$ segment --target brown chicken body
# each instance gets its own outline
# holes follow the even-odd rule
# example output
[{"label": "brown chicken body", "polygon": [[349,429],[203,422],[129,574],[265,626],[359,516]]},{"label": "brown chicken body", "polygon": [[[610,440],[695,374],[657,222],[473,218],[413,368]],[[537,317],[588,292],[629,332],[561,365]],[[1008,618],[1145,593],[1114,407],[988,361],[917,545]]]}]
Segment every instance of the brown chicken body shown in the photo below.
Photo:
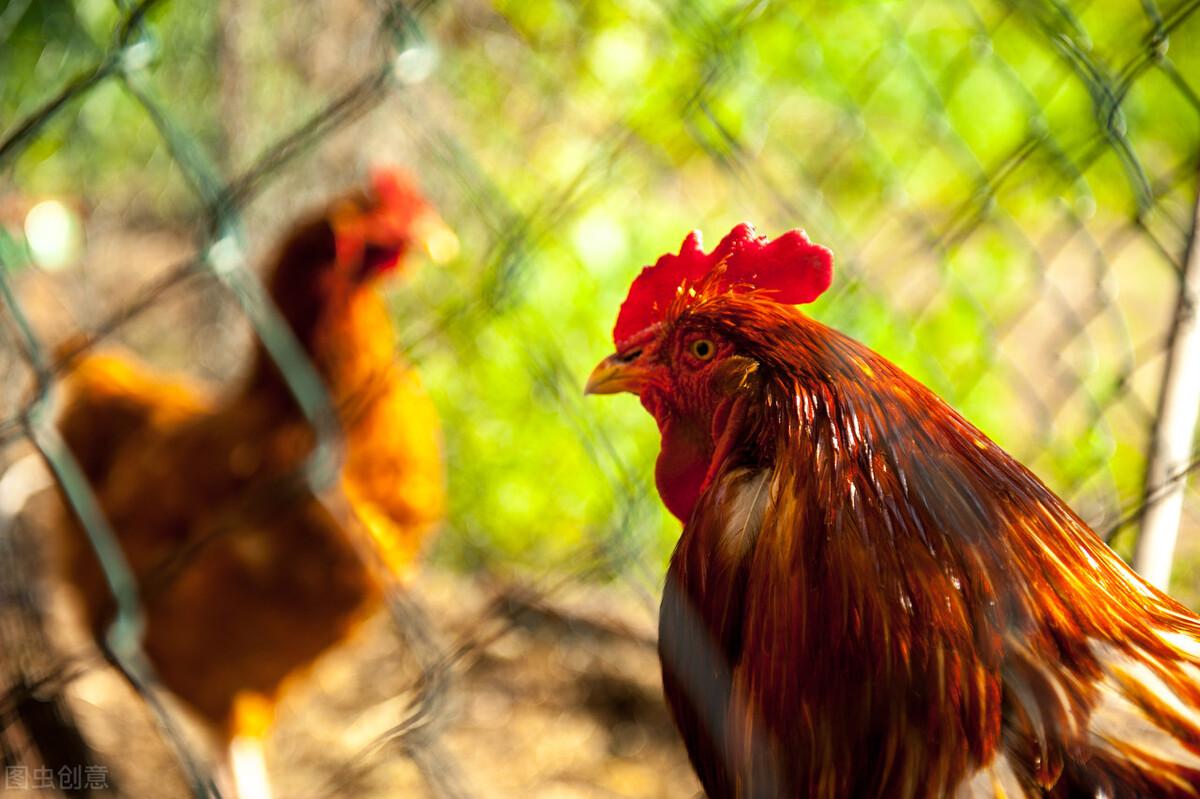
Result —
[{"label": "brown chicken body", "polygon": [[[379,174],[372,194],[339,202],[324,216],[296,230],[287,241],[269,278],[269,291],[328,388],[345,436],[345,465],[329,504],[316,499],[300,472],[313,445],[313,434],[276,367],[260,347],[245,383],[224,398],[208,396],[173,378],[153,375],[123,358],[105,354],[86,356],[71,369],[59,428],[91,483],[137,580],[146,619],[144,648],[163,684],[193,708],[226,744],[239,735],[262,737],[279,690],[379,606],[382,595],[381,574],[403,578],[442,511],[442,470],[436,413],[413,373],[397,359],[387,312],[372,285],[405,255],[425,208],[399,177]],[[113,615],[113,602],[93,554],[73,517],[65,524],[63,572],[82,597],[88,621],[100,641]],[[372,570],[362,556],[372,538],[386,570]],[[349,519],[334,515],[344,505],[366,533],[356,537]]]},{"label": "brown chicken body", "polygon": [[640,277],[618,323],[618,351],[592,373],[590,392],[636,392],[658,421],[663,441],[656,477],[664,502],[686,524],[668,574],[659,626],[665,692],[705,788],[711,797],[1065,797],[1200,796],[1200,619],[1140,579],[1033,475],[927,389],[871,350],[804,316],[789,303],[808,301],[828,284],[828,263],[807,240],[792,241],[784,258],[748,229],[738,229],[710,255],[687,250],[659,261],[654,304],[634,296],[651,281]]}]

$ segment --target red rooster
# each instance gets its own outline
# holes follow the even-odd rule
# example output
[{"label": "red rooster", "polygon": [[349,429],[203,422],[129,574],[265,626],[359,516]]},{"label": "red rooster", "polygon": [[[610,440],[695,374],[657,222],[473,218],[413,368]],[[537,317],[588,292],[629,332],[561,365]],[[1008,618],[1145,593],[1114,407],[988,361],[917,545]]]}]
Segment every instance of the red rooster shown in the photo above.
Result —
[{"label": "red rooster", "polygon": [[831,281],[831,254],[795,230],[769,242],[742,224],[707,254],[693,233],[677,255],[665,255],[635,280],[613,331],[617,350],[597,367],[586,386],[589,393],[634,392],[657,421],[663,439],[655,477],[664,503],[685,525],[670,565],[659,623],[665,693],[701,779],[710,797],[1200,797],[1200,618],[1138,577],[1041,481],[925,387],[879,355],[794,308],[817,297]]}]

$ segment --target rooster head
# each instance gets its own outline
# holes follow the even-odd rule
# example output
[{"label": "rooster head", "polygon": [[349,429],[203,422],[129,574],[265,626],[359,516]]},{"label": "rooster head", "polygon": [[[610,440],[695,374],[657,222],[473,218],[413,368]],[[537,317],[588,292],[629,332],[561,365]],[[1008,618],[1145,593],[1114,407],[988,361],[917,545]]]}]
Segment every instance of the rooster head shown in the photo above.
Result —
[{"label": "rooster head", "polygon": [[770,312],[813,301],[830,286],[832,274],[831,251],[813,243],[798,229],[771,240],[756,235],[750,224],[736,226],[710,253],[703,252],[698,232],[689,233],[678,254],[665,254],[636,278],[620,310],[614,330],[615,352],[601,362],[589,377],[586,394],[635,393],[656,420],[664,440],[655,477],[665,504],[677,517],[686,520],[712,469],[724,430],[733,429],[749,386],[760,364],[738,330],[755,321],[757,310]]}]

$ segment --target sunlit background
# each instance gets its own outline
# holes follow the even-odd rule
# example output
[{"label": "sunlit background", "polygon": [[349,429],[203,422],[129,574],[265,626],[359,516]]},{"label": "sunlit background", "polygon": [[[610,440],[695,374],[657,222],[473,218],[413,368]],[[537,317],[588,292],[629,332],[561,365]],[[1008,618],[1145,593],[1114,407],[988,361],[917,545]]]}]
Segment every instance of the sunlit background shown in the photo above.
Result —
[{"label": "sunlit background", "polygon": [[[428,2],[398,5],[367,0],[150,2],[144,20],[128,25],[133,4],[106,0],[9,0],[0,7],[0,259],[22,309],[47,347],[78,333],[101,333],[155,364],[219,384],[242,370],[251,332],[238,303],[205,269],[162,283],[217,236],[234,232],[260,265],[291,219],[354,184],[376,163],[397,163],[414,174],[457,237],[458,256],[392,287],[390,298],[401,344],[435,397],[445,427],[451,512],[430,556],[429,613],[449,642],[483,618],[494,586],[534,585],[542,615],[516,624],[517,655],[496,654],[490,683],[469,669],[458,718],[478,719],[514,700],[505,685],[573,685],[535,694],[544,714],[512,735],[579,737],[572,755],[526,750],[471,759],[461,725],[452,736],[463,778],[479,795],[692,796],[696,789],[659,706],[652,643],[655,600],[678,528],[653,491],[656,427],[634,397],[585,401],[580,392],[589,369],[610,350],[615,313],[635,273],[698,228],[710,246],[743,219],[772,236],[797,225],[836,253],[834,288],[808,312],[864,341],[920,378],[1031,468],[1129,557],[1138,525],[1115,526],[1141,502],[1168,343],[1194,218],[1200,139],[1200,1],[939,0],[875,2]],[[1172,593],[1200,605],[1200,505],[1188,491]],[[14,345],[0,354],[6,419],[30,396],[33,378]],[[544,617],[561,601],[608,632],[582,635],[577,616],[560,636]],[[628,682],[630,700],[591,714],[583,683],[601,674],[606,703]],[[195,175],[209,174],[213,187],[253,175],[230,205]],[[364,81],[381,89],[361,103],[338,103]],[[480,737],[504,737],[508,709]]]}]

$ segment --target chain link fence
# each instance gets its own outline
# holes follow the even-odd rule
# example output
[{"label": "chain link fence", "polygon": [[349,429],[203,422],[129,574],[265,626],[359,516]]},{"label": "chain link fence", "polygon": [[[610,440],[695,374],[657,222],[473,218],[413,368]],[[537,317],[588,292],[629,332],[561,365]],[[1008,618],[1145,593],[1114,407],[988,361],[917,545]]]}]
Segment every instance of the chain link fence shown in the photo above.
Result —
[{"label": "chain link fence", "polygon": [[[1052,0],[900,0],[884,3],[491,2],[221,1],[196,7],[151,0],[62,4],[9,0],[0,22],[0,284],[4,305],[0,439],[9,465],[34,449],[46,458],[101,556],[120,611],[107,646],[133,692],[98,683],[119,709],[146,703],[140,735],[167,743],[124,751],[117,790],[139,796],[138,775],[175,768],[182,793],[209,794],[209,760],[139,651],[139,599],[94,497],[53,428],[54,388],[73,356],[118,341],[152,362],[221,383],[240,371],[251,336],[263,340],[322,442],[299,477],[320,484],[335,474],[340,444],[325,390],[267,298],[254,270],[290,223],[383,161],[412,170],[463,246],[453,265],[423,270],[390,297],[401,343],[437,400],[445,429],[451,506],[428,572],[334,671],[318,672],[323,690],[283,721],[276,745],[286,763],[304,763],[283,795],[692,796],[697,790],[658,697],[652,626],[662,570],[679,528],[662,511],[651,478],[658,437],[634,400],[585,405],[580,388],[589,368],[611,349],[607,333],[633,274],[698,227],[711,245],[738,220],[770,234],[798,225],[836,252],[835,287],[810,313],[872,345],[928,384],[1044,478],[1127,557],[1132,555],[1144,508],[1185,483],[1193,459],[1177,457],[1146,481],[1161,433],[1165,367],[1193,311],[1186,278],[1193,245],[1200,150],[1200,1],[1069,4]],[[18,709],[108,670],[95,655],[59,655],[52,588],[38,581],[39,533],[12,522],[1,532],[6,699],[0,707],[6,765],[21,769],[31,756]],[[63,200],[87,240],[60,270],[40,247],[28,212],[49,195]],[[1200,599],[1200,504],[1185,492],[1174,590],[1194,607]],[[127,732],[116,711],[84,722],[85,733],[113,745]]]}]

